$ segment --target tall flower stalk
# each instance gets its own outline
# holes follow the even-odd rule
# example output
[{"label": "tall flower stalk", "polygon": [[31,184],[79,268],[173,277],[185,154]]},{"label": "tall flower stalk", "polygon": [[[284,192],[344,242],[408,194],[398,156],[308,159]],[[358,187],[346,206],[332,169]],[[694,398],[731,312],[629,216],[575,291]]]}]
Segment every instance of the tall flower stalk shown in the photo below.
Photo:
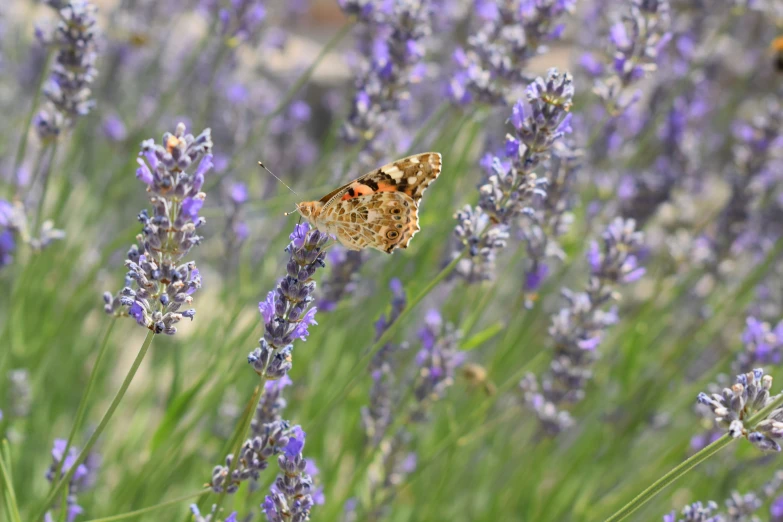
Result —
[{"label": "tall flower stalk", "polygon": [[326,254],[323,248],[330,237],[317,230],[311,230],[308,223],[295,226],[286,250],[289,255],[285,275],[259,305],[264,331],[260,344],[248,357],[248,362],[260,378],[263,392],[255,408],[253,419],[240,419],[238,426],[239,440],[243,440],[247,428],[251,429],[251,436],[238,447],[238,452],[227,455],[224,465],[215,466],[209,484],[213,491],[222,495],[237,492],[242,482],[258,479],[273,457],[278,456],[278,463],[283,473],[274,484],[271,493],[262,506],[269,520],[307,520],[313,504],[313,479],[305,470],[306,462],[302,456],[305,434],[299,426],[292,426],[280,416],[285,404],[281,394],[285,386],[291,382],[287,375],[292,366],[293,343],[297,340],[306,340],[310,326],[315,324],[316,307],[312,306],[316,284],[313,278],[317,270],[323,267]]},{"label": "tall flower stalk", "polygon": [[[376,353],[370,368],[373,384],[370,394],[370,406],[363,409],[362,415],[367,437],[367,445],[374,459],[369,464],[369,489],[364,506],[355,499],[347,501],[343,520],[350,522],[357,520],[383,520],[395,498],[397,489],[417,467],[417,455],[414,449],[415,433],[413,428],[427,423],[434,406],[454,383],[455,371],[464,360],[464,354],[459,349],[460,333],[450,325],[445,325],[439,311],[432,309],[424,314],[424,324],[418,333],[420,348],[410,366],[403,365],[404,346],[386,345]],[[394,295],[389,319],[382,316],[377,325],[378,337],[406,305],[405,297],[398,285],[393,285]],[[401,394],[394,389],[408,388],[411,393]]]},{"label": "tall flower stalk", "polygon": [[594,91],[603,102],[610,115],[616,116],[624,112],[640,98],[641,92],[634,87],[648,74],[656,70],[659,53],[672,37],[669,31],[670,9],[668,0],[632,0],[629,10],[625,12],[611,26],[609,34],[609,47],[607,51],[610,56],[611,64],[604,73],[595,80]]},{"label": "tall flower stalk", "polygon": [[[69,469],[62,474],[54,472],[55,482],[36,519],[40,519],[71,480],[112,418],[146,355],[156,334],[174,335],[177,330],[175,326],[184,316],[193,319],[196,310],[180,311],[181,307],[192,302],[192,295],[201,285],[201,280],[194,262],[181,263],[181,259],[202,240],[195,231],[206,222],[198,213],[206,196],[201,190],[205,175],[212,166],[211,157],[212,143],[209,128],[196,137],[186,132],[185,124],[179,123],[174,133],[164,133],[162,145],[158,145],[151,139],[143,142],[136,177],[146,185],[153,211],[152,217],[145,208],[138,216],[143,228],[128,253],[125,287],[113,296],[109,291],[104,294],[105,312],[116,317],[129,316],[147,330],[147,335],[120,387],[103,416]],[[69,441],[77,429],[87,398],[87,393],[82,398]],[[111,330],[108,328],[98,361],[102,358]],[[96,362],[87,389],[89,393],[98,368]],[[70,453],[68,441],[62,454]]]},{"label": "tall flower stalk", "polygon": [[494,264],[497,253],[506,246],[510,231],[520,217],[534,213],[531,207],[535,198],[546,198],[547,179],[538,175],[535,170],[550,157],[554,145],[570,131],[570,109],[574,92],[571,75],[567,73],[562,74],[551,68],[545,79],[540,77],[527,86],[524,99],[517,101],[512,110],[510,118],[514,131],[506,136],[504,157],[487,154],[481,162],[486,174],[479,186],[479,203],[476,207],[467,206],[456,213],[457,225],[454,232],[459,244],[452,254],[453,259],[463,255],[457,266],[457,272],[465,279],[472,282],[490,279],[494,276]]},{"label": "tall flower stalk", "polygon": [[586,385],[592,377],[592,366],[598,357],[598,350],[607,329],[619,320],[615,303],[619,298],[618,287],[637,280],[645,274],[645,269],[639,266],[637,255],[643,243],[643,234],[635,229],[635,221],[616,218],[604,231],[601,247],[595,240],[591,245],[587,257],[590,267],[590,276],[584,290],[580,292],[563,289],[562,294],[569,304],[553,315],[549,333],[552,339],[554,352],[548,371],[538,380],[534,374],[528,374],[520,384],[527,404],[537,415],[542,427],[547,433],[556,434],[566,430],[572,426],[574,421],[566,407],[584,399]]}]

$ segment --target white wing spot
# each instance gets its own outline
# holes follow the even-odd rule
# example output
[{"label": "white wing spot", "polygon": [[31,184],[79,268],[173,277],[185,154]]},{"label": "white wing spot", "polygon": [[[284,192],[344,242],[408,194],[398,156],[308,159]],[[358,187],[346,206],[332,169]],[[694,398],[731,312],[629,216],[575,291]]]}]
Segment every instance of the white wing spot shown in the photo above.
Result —
[{"label": "white wing spot", "polygon": [[415,184],[417,180],[417,177],[415,176],[410,176],[407,181],[409,185]]}]

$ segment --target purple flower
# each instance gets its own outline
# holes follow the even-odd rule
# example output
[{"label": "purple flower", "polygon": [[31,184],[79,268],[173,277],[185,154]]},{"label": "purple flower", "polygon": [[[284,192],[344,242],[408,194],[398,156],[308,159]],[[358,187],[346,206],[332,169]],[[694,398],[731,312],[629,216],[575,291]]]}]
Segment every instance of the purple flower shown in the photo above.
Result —
[{"label": "purple flower", "polygon": [[13,259],[12,254],[15,248],[15,243],[13,233],[8,229],[0,231],[0,267],[5,266],[11,263]]},{"label": "purple flower", "polygon": [[540,264],[531,271],[526,272],[525,285],[525,291],[534,291],[538,289],[549,274],[549,267],[545,264]]},{"label": "purple flower", "polygon": [[664,45],[670,40],[669,25],[669,0],[648,1],[644,0],[632,0],[630,7],[623,15],[622,20],[616,22],[610,27],[608,39],[612,46],[612,67],[604,69],[603,73],[599,73],[600,68],[597,63],[586,62],[585,68],[595,76],[601,75],[596,80],[594,89],[611,115],[616,117],[624,113],[635,103],[639,96],[638,89],[631,88],[649,72],[655,70],[659,54]]},{"label": "purple flower", "polygon": [[309,229],[309,223],[305,222],[305,223],[295,225],[294,231],[290,234],[289,238],[292,242],[293,247],[296,249],[300,249],[304,246],[305,242]]},{"label": "purple flower", "polygon": [[124,141],[127,136],[127,130],[124,123],[116,114],[112,113],[105,117],[102,124],[102,129],[107,138],[112,141],[117,142]]},{"label": "purple flower", "polygon": [[188,197],[183,200],[181,209],[183,214],[188,217],[192,221],[196,221],[198,217],[198,211],[202,208],[203,204],[203,199],[197,198]]},{"label": "purple flower", "polygon": [[136,178],[140,180],[147,185],[151,185],[154,181],[153,175],[146,163],[140,158],[137,158],[137,162],[139,163],[140,167],[136,171]]},{"label": "purple flower", "polygon": [[617,23],[613,24],[610,30],[610,39],[613,45],[621,49],[625,49],[631,45],[625,26],[621,21]]},{"label": "purple flower", "polygon": [[261,313],[264,320],[264,325],[269,325],[272,320],[274,316],[275,306],[275,291],[270,291],[267,295],[266,301],[259,302],[259,310]]},{"label": "purple flower", "polygon": [[146,319],[143,307],[139,303],[134,301],[132,305],[128,308],[128,312],[129,316],[134,318],[140,326],[146,326]]},{"label": "purple flower", "polygon": [[783,516],[783,494],[774,499],[770,506],[770,514],[774,522],[778,522]]},{"label": "purple flower", "polygon": [[305,444],[305,433],[300,426],[294,426],[287,445],[284,450],[284,454],[289,458],[294,458],[302,452]]},{"label": "purple flower", "polygon": [[246,202],[248,198],[248,193],[246,184],[241,182],[231,183],[230,190],[230,197],[234,204],[240,205]]},{"label": "purple flower", "polygon": [[773,380],[771,376],[764,373],[763,369],[757,368],[749,372],[737,376],[736,383],[732,388],[725,388],[719,393],[710,393],[700,392],[697,397],[698,403],[709,408],[712,412],[716,426],[722,429],[723,433],[733,438],[744,437],[759,450],[781,452],[779,441],[783,438],[783,409],[779,408],[769,412],[766,418],[751,425],[747,421],[775,399],[770,392]]},{"label": "purple flower", "polygon": [[304,341],[309,334],[308,327],[310,325],[315,325],[319,324],[315,320],[315,315],[317,311],[317,307],[312,307],[307,311],[305,315],[296,326],[293,331],[292,336],[295,339],[300,339]]},{"label": "purple flower", "polygon": [[590,53],[584,53],[581,57],[579,62],[580,66],[592,76],[598,76],[604,73],[604,64],[597,59],[594,54]]}]

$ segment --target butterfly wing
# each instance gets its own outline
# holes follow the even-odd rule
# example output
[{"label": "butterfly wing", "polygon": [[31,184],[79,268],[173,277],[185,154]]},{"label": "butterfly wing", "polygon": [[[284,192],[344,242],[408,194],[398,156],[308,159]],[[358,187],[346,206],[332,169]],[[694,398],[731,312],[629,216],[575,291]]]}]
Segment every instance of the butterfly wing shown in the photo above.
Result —
[{"label": "butterfly wing", "polygon": [[319,220],[331,231],[343,245],[352,250],[360,250],[369,247],[391,254],[397,248],[407,248],[411,239],[419,229],[417,212],[418,206],[415,200],[404,192],[390,192],[386,191],[357,196],[335,202],[322,210]]},{"label": "butterfly wing", "polygon": [[376,193],[393,192],[401,192],[407,194],[417,205],[425,190],[440,174],[442,166],[442,156],[436,152],[426,152],[400,159],[367,173],[353,181],[324,196],[320,201],[326,208],[339,202]]}]

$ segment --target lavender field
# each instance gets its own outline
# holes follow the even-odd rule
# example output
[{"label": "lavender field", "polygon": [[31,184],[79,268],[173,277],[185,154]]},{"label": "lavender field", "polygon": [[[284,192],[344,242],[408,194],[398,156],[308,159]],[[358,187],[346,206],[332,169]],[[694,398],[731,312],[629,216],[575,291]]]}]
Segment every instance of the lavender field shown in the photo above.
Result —
[{"label": "lavender field", "polygon": [[0,10],[0,522],[172,521],[181,522],[549,521],[783,522],[783,141],[783,3],[778,0],[237,0],[1,0]]}]

